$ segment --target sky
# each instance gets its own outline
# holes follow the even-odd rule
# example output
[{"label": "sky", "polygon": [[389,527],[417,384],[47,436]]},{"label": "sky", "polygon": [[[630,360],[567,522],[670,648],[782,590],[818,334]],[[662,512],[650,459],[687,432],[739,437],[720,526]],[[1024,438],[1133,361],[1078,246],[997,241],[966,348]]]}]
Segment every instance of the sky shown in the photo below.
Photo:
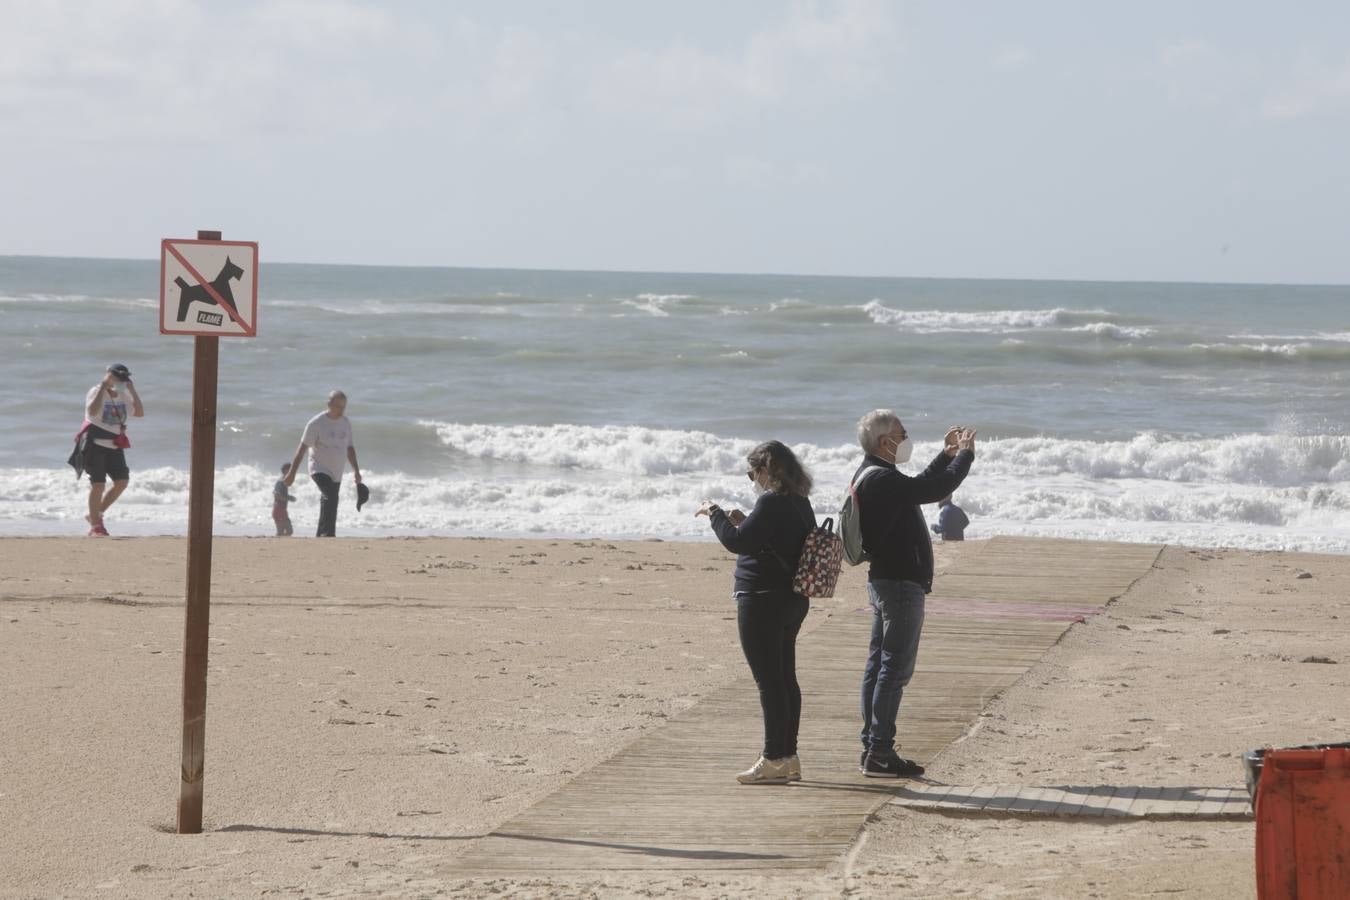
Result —
[{"label": "sky", "polygon": [[214,3],[181,0],[0,1],[0,254],[157,258],[160,240],[216,228],[228,239],[257,241],[266,261],[524,268],[1167,281],[1350,283],[1350,3],[1256,3],[1231,0],[1084,2],[679,1],[469,2],[320,0]]}]

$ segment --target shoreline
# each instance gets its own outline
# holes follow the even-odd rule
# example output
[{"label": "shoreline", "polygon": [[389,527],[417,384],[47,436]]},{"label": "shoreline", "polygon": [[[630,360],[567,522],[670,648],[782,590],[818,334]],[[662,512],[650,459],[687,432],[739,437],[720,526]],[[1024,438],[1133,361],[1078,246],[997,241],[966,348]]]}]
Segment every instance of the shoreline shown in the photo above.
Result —
[{"label": "shoreline", "polygon": [[[1212,438],[1143,432],[1116,439],[1087,440],[1055,437],[991,438],[981,446],[981,459],[956,496],[973,521],[966,537],[1018,536],[1350,554],[1350,521],[1343,515],[1344,473],[1350,440],[1342,436],[1294,436],[1242,433]],[[704,497],[745,508],[754,500],[738,467],[751,442],[689,427],[482,425],[425,420],[385,435],[414,434],[420,456],[446,464],[417,477],[396,470],[368,476],[373,497],[358,514],[350,478],[342,491],[337,533],[345,537],[499,537],[507,539],[710,540],[709,530],[691,515]],[[68,469],[11,469],[0,472],[0,491],[12,499],[0,512],[0,535],[57,537],[83,535],[88,486],[73,479]],[[189,473],[171,466],[143,467],[138,450],[130,486],[107,515],[114,536],[185,534]],[[276,472],[249,463],[216,469],[213,528],[221,536],[271,536],[274,532],[270,511]],[[859,451],[831,442],[794,444],[816,480],[813,501],[820,517],[836,515]],[[253,407],[235,414],[240,431],[221,436],[237,450],[271,439],[276,416]],[[297,479],[290,516],[300,536],[313,535],[318,513],[318,491]],[[145,446],[179,446],[183,435],[162,433],[147,433]],[[527,459],[520,446],[539,446]]]},{"label": "shoreline", "polygon": [[[646,543],[663,543],[720,546],[711,531],[705,534],[669,534],[658,536],[623,534],[581,535],[570,533],[515,532],[509,533],[447,533],[391,532],[387,529],[373,530],[346,529],[330,540],[345,541],[460,541],[569,542],[574,541],[641,544]],[[1350,549],[1306,549],[1283,546],[1247,546],[1219,543],[1195,543],[1150,539],[1146,536],[1117,536],[1113,534],[1063,534],[1056,531],[1033,528],[989,534],[968,538],[963,543],[976,545],[994,538],[1021,538],[1130,544],[1156,544],[1190,550],[1253,553],[1275,553],[1350,559]],[[95,540],[82,533],[87,526],[81,521],[81,533],[73,534],[65,527],[75,522],[63,523],[60,531],[30,533],[6,533],[0,524],[0,541]],[[297,533],[285,538],[270,534],[227,531],[212,534],[213,540],[238,541],[295,541],[301,543],[319,539],[308,533]],[[135,523],[122,523],[132,528],[99,540],[123,541],[134,540],[187,540],[186,527],[179,533],[135,530]],[[818,514],[818,520],[838,517],[834,513]],[[933,539],[934,548],[944,545],[942,541]]]}]

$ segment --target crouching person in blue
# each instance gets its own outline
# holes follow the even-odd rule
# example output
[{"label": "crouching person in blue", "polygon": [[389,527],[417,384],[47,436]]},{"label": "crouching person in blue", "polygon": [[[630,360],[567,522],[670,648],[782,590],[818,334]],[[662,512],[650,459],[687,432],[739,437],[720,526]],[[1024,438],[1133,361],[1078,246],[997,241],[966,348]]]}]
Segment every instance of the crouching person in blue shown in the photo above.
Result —
[{"label": "crouching person in blue", "polygon": [[869,561],[868,592],[874,618],[861,692],[862,731],[861,771],[868,777],[910,777],[924,774],[923,765],[900,756],[895,742],[897,717],[903,693],[915,670],[926,596],[933,587],[933,553],[927,522],[919,506],[949,496],[964,480],[974,458],[975,430],[956,426],[948,431],[941,451],[920,475],[910,477],[896,467],[909,461],[913,446],[901,421],[892,410],[874,410],[860,419],[857,436],[866,456],[854,475],[864,550]]},{"label": "crouching person in blue", "polygon": [[932,531],[941,537],[943,541],[964,541],[964,530],[970,524],[970,520],[962,508],[955,504],[951,495],[939,501],[938,521],[932,525]]},{"label": "crouching person in blue", "polygon": [[795,643],[809,606],[808,598],[793,591],[792,584],[804,541],[817,524],[808,498],[813,481],[789,448],[776,440],[757,445],[747,456],[748,475],[760,496],[749,516],[737,510],[726,511],[706,499],[695,515],[707,515],[722,546],[738,555],[734,578],[740,642],[759,691],[764,727],[764,746],[754,766],[736,776],[742,784],[782,784],[802,779],[797,743],[801,709],[801,692],[795,675]]}]

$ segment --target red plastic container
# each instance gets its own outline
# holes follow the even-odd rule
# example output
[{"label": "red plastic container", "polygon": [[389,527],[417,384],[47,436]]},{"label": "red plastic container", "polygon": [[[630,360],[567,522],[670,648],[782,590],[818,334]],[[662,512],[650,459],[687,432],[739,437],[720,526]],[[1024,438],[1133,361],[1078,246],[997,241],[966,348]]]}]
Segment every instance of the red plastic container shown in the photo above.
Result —
[{"label": "red plastic container", "polygon": [[1350,747],[1322,747],[1307,749],[1275,749],[1264,752],[1256,799],[1256,880],[1259,900],[1345,900],[1350,897]]}]

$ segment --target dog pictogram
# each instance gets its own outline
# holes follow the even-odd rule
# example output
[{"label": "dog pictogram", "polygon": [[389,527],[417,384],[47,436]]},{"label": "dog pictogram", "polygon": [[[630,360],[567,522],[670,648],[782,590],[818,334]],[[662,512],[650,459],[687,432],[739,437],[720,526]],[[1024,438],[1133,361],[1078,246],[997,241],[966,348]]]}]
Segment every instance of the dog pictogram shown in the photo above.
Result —
[{"label": "dog pictogram", "polygon": [[169,238],[161,241],[159,289],[159,329],[162,334],[178,334],[202,337],[222,336],[255,337],[258,308],[258,248],[256,242]]},{"label": "dog pictogram", "polygon": [[[215,292],[229,309],[233,318],[238,319],[238,313],[230,284],[231,280],[240,280],[245,270],[234,264],[228,256],[220,272],[210,283]],[[173,279],[180,291],[177,321],[181,322],[185,321],[189,308],[194,301],[210,305],[220,305],[204,285],[191,285],[180,276]]]}]

